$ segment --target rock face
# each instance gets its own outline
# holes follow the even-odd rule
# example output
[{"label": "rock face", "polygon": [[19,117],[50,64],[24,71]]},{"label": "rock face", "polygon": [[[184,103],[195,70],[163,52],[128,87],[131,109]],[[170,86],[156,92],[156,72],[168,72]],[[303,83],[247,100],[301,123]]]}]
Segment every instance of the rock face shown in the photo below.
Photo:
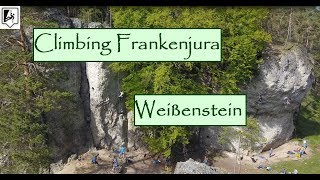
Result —
[{"label": "rock face", "polygon": [[[54,161],[57,161],[61,159],[65,160],[72,154],[76,154],[85,152],[92,146],[93,142],[90,127],[90,116],[89,101],[88,84],[86,74],[85,64],[73,62],[74,63],[64,63],[55,70],[57,70],[65,72],[64,77],[59,83],[59,88],[72,94],[73,98],[72,103],[64,104],[63,108],[59,110],[54,110],[44,115],[50,131],[49,136],[49,145],[53,151]],[[73,21],[77,23],[76,26],[80,26],[77,20],[72,20],[64,15],[61,11],[55,8],[49,8],[44,12],[44,16],[50,20],[55,20],[59,25],[59,27],[69,28],[74,27]]]},{"label": "rock face", "polygon": [[[90,99],[91,119],[90,123],[91,127],[91,131],[93,136],[94,144],[97,147],[101,147],[109,149],[115,145],[117,149],[121,144],[127,145],[127,137],[128,125],[127,116],[124,107],[124,99],[119,97],[120,93],[120,78],[109,70],[108,65],[111,63],[95,62],[86,62],[86,70],[89,86]],[[88,28],[101,28],[103,24],[99,23],[92,22],[88,24]]]},{"label": "rock face", "polygon": [[[77,154],[86,151],[92,146],[100,148],[110,148],[114,146],[118,147],[122,144],[127,145],[127,139],[128,125],[127,116],[124,107],[124,100],[118,97],[120,93],[118,77],[109,70],[108,65],[111,63],[93,62],[85,63],[64,63],[61,68],[67,72],[66,77],[59,85],[61,89],[71,92],[74,96],[74,108],[68,107],[64,108],[70,112],[65,112],[57,110],[46,114],[46,120],[51,131],[49,139],[50,145],[53,149],[55,160],[65,159],[72,154]],[[94,28],[102,28],[104,24],[97,22],[84,23],[80,19],[67,17],[61,10],[54,8],[48,8],[44,13],[44,17],[50,20],[54,20],[63,28],[79,28],[83,27]]]},{"label": "rock face", "polygon": [[72,104],[68,103],[63,105],[62,109],[54,110],[50,112],[45,114],[45,118],[47,122],[48,126],[50,130],[49,137],[49,145],[53,150],[55,160],[63,159],[67,158],[71,154],[83,152],[89,149],[92,144],[92,138],[90,132],[90,128],[87,115],[84,113],[87,111],[85,106],[83,94],[87,94],[85,92],[86,89],[82,79],[83,71],[80,63],[65,63],[61,68],[66,72],[65,77],[59,84],[59,87],[63,90],[71,93],[73,97]]},{"label": "rock face", "polygon": [[134,126],[133,112],[131,111],[130,110],[127,114],[128,124],[128,130],[127,134],[128,140],[128,144],[127,146],[129,150],[133,150],[142,149],[146,150],[145,143],[143,143],[142,138],[143,133],[140,131],[138,127]]},{"label": "rock face", "polygon": [[44,17],[50,20],[53,20],[59,23],[59,27],[62,28],[69,28],[73,27],[72,20],[65,15],[62,11],[56,8],[48,8],[44,13]]},{"label": "rock face", "polygon": [[63,162],[62,161],[61,159],[60,161],[59,161],[55,163],[50,164],[50,173],[53,174],[54,174],[62,170],[64,166]]},{"label": "rock face", "polygon": [[293,46],[289,49],[284,49],[281,47],[268,48],[264,53],[264,62],[259,69],[259,74],[250,84],[246,90],[248,101],[248,113],[258,119],[262,130],[262,134],[266,141],[263,150],[278,147],[290,139],[295,128],[293,122],[298,112],[301,103],[306,94],[311,88],[314,78],[312,74],[313,61],[304,48],[297,46]]},{"label": "rock face", "polygon": [[174,172],[174,174],[218,174],[217,170],[203,163],[201,163],[197,162],[190,158],[188,161],[184,162],[178,162],[176,165]]},{"label": "rock face", "polygon": [[[260,144],[262,151],[277,147],[288,141],[291,137],[295,127],[293,123],[296,115],[299,111],[299,107],[306,94],[311,88],[314,78],[312,74],[313,61],[304,48],[297,46],[293,46],[288,49],[281,47],[271,47],[265,50],[263,54],[264,61],[259,68],[258,73],[255,77],[244,90],[244,93],[247,94],[247,101],[248,115],[255,117],[259,122],[262,131],[261,134],[266,141]],[[207,147],[216,148],[217,146],[217,132],[220,130],[216,127],[204,129],[202,135],[204,143]]]},{"label": "rock face", "polygon": [[88,24],[88,28],[102,28],[103,27],[101,23],[99,22],[91,22]]},{"label": "rock face", "polygon": [[126,115],[124,114],[122,98],[118,97],[120,93],[118,78],[111,72],[107,66],[107,63],[97,62],[86,62],[87,72],[87,76],[89,84],[90,94],[91,123],[90,124],[95,146],[100,147],[109,148],[114,145],[119,145],[126,142],[126,136],[127,124]]},{"label": "rock face", "polygon": [[81,20],[78,18],[70,18],[72,22],[74,28],[82,28],[82,24],[83,24]]}]

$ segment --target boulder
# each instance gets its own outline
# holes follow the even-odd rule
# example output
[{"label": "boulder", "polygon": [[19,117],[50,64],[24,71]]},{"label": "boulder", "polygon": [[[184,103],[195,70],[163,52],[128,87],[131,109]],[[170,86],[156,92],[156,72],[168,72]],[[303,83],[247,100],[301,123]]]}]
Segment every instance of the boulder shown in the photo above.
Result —
[{"label": "boulder", "polygon": [[88,24],[88,28],[102,28],[103,27],[102,23],[98,22],[91,22],[89,23]]},{"label": "boulder", "polygon": [[74,28],[82,28],[82,21],[78,18],[70,18],[72,22]]},{"label": "boulder", "polygon": [[60,161],[59,161],[55,163],[50,164],[50,172],[51,174],[55,174],[63,169],[64,165],[61,159]]},{"label": "boulder", "polygon": [[174,174],[220,174],[216,171],[218,170],[214,168],[205,164],[206,163],[200,163],[190,158],[188,161],[184,162],[178,162],[176,165],[174,172]]},{"label": "boulder", "polygon": [[70,163],[70,162],[75,160],[79,157],[78,156],[77,154],[73,154],[68,158],[67,162]]}]

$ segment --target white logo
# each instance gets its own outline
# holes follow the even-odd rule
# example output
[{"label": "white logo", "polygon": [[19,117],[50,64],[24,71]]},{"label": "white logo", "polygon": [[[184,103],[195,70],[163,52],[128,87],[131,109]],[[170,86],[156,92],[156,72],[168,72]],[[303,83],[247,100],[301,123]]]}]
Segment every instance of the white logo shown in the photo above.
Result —
[{"label": "white logo", "polygon": [[1,15],[0,16],[1,20],[0,29],[20,29],[20,6],[0,6],[1,11]]}]

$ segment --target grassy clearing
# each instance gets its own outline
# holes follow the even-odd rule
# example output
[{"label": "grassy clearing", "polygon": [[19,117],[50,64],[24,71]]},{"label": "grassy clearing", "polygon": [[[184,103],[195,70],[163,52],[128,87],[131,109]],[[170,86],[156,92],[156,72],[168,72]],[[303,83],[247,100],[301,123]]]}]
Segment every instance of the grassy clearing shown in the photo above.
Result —
[{"label": "grassy clearing", "polygon": [[295,140],[302,140],[303,138],[307,139],[309,147],[308,146],[307,152],[311,150],[313,154],[311,158],[305,159],[303,158],[297,161],[292,161],[282,162],[272,165],[275,172],[280,172],[282,168],[286,168],[287,170],[291,172],[296,168],[300,173],[305,174],[320,174],[320,111],[320,101],[310,95],[308,95],[302,104],[301,108],[301,112],[298,119],[296,123],[296,127],[297,131],[296,130]]}]

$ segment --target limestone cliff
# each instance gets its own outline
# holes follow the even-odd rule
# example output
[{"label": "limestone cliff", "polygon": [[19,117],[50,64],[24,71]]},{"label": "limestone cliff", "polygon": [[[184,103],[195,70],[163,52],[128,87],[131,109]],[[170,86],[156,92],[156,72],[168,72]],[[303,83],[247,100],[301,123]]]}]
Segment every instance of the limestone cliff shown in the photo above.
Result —
[{"label": "limestone cliff", "polygon": [[[243,88],[243,91],[247,96],[248,115],[255,117],[259,122],[262,131],[261,134],[266,141],[260,144],[262,151],[277,147],[288,141],[291,137],[295,128],[294,121],[299,109],[301,103],[306,94],[311,88],[314,78],[312,73],[313,61],[307,52],[303,47],[293,45],[288,48],[276,46],[273,46],[266,49],[263,54],[263,62],[258,69],[257,75],[248,84],[248,86]],[[219,127],[212,127],[203,129],[201,137],[205,146],[210,149],[219,147],[217,144],[217,135],[219,131]]]}]

